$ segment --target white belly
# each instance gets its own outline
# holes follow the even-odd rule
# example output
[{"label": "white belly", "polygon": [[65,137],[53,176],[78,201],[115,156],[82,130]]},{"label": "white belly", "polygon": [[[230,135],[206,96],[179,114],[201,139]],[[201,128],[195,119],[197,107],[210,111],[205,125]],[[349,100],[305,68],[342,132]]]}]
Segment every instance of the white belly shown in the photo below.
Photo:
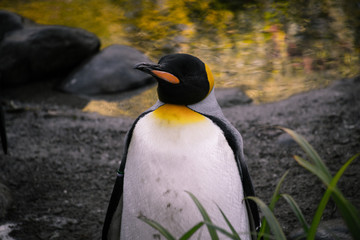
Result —
[{"label": "white belly", "polygon": [[[230,231],[217,207],[219,206],[239,233],[249,233],[248,217],[243,197],[243,188],[232,150],[229,146],[221,130],[208,119],[200,122],[174,125],[163,124],[151,113],[141,119],[134,130],[127,157],[125,172],[121,234],[121,239],[154,239],[158,232],[137,218],[141,215],[158,222],[177,238],[203,219],[191,198],[185,191],[193,193],[204,206],[214,223]],[[197,239],[201,232],[201,239],[211,239],[205,226],[197,232],[193,238]],[[249,234],[240,235],[241,239],[249,239]],[[220,238],[225,238],[219,234]]]}]

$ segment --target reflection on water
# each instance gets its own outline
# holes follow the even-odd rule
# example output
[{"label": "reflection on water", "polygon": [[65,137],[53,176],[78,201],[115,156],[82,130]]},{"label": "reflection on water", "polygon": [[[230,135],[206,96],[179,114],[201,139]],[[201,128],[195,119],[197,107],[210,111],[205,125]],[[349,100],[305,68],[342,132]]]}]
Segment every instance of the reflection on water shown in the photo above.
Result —
[{"label": "reflection on water", "polygon": [[[249,0],[245,1],[217,0],[134,0],[33,0],[29,1],[17,0],[1,0],[0,7],[17,12],[40,23],[49,24],[61,24],[84,28],[97,34],[101,39],[104,47],[114,43],[126,44],[141,50],[155,61],[164,54],[175,52],[186,52],[197,56],[207,63],[212,70],[218,87],[240,87],[257,102],[266,102],[280,100],[296,93],[324,86],[334,80],[359,75],[360,36],[360,4],[355,0],[306,0],[272,1]],[[148,106],[144,102],[143,108]]]},{"label": "reflection on water", "polygon": [[89,112],[96,112],[106,116],[124,116],[135,117],[139,116],[142,112],[152,106],[157,100],[157,96],[156,87],[152,87],[146,90],[140,94],[124,100],[118,101],[94,100],[90,101],[85,107],[82,111]]}]

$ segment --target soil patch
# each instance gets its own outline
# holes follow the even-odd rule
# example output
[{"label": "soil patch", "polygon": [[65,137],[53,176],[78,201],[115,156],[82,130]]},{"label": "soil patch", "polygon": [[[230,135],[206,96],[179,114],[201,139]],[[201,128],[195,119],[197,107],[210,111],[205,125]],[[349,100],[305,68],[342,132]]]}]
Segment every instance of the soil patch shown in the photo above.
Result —
[{"label": "soil patch", "polygon": [[[5,219],[0,224],[14,223],[16,226],[10,235],[17,240],[48,239],[100,239],[102,226],[108,202],[115,178],[119,160],[121,159],[124,137],[134,119],[123,117],[107,117],[95,114],[81,112],[87,101],[83,98],[56,92],[41,84],[36,84],[22,89],[8,91],[3,97],[6,103],[6,126],[8,135],[9,155],[0,154],[0,181],[9,187],[13,198],[13,203]],[[250,173],[258,196],[268,203],[278,181],[285,172],[290,171],[280,191],[292,195],[304,212],[309,221],[312,217],[324,191],[323,185],[314,177],[298,165],[292,157],[295,154],[303,155],[298,146],[285,134],[273,126],[282,126],[290,128],[304,136],[320,154],[333,174],[352,156],[360,150],[360,80],[348,79],[339,81],[327,88],[300,94],[279,102],[257,105],[238,105],[224,108],[224,113],[242,134],[244,141],[244,149]],[[340,180],[339,187],[354,205],[360,208],[360,161],[356,160]],[[285,201],[279,200],[275,211],[286,233],[300,226]],[[324,216],[325,220],[339,217],[335,205],[330,202]]]}]

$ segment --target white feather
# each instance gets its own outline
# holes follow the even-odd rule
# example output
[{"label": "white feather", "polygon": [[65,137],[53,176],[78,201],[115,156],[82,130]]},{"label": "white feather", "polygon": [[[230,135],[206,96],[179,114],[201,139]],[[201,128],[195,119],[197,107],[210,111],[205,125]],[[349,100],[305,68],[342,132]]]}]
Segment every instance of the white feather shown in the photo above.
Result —
[{"label": "white feather", "polygon": [[[134,130],[128,152],[125,173],[123,210],[121,232],[121,239],[153,239],[158,232],[137,218],[141,215],[158,222],[170,231],[177,238],[203,219],[190,197],[185,191],[193,193],[205,207],[214,223],[230,231],[216,205],[220,207],[238,232],[247,234],[239,236],[244,240],[249,239],[249,228],[248,217],[243,197],[242,185],[233,152],[229,146],[220,128],[207,118],[199,122],[185,124],[169,125],[160,120],[151,113],[139,120]],[[210,239],[207,229],[203,227],[201,233],[201,239]],[[192,238],[197,239],[199,234]],[[225,239],[222,234],[221,239]]]}]

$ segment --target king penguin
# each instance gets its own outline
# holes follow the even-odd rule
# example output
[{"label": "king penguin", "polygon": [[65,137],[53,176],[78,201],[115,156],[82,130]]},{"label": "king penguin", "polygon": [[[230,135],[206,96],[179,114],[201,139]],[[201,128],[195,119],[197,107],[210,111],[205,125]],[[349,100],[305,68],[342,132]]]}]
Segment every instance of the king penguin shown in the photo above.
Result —
[{"label": "king penguin", "polygon": [[[177,238],[202,220],[201,214],[187,192],[196,196],[207,211],[214,224],[230,231],[219,209],[222,210],[243,240],[252,239],[260,226],[259,213],[256,204],[244,198],[255,195],[251,179],[244,159],[242,138],[240,134],[224,116],[214,94],[214,78],[208,66],[196,57],[186,54],[170,54],[161,58],[157,64],[141,63],[134,68],[154,76],[158,83],[158,101],[135,120],[125,139],[125,147],[105,219],[102,236],[104,240],[133,240],[160,239],[158,232],[139,218],[140,216],[157,221]],[[211,239],[207,229],[203,227],[190,239]],[[222,234],[221,239],[226,238]]]}]

